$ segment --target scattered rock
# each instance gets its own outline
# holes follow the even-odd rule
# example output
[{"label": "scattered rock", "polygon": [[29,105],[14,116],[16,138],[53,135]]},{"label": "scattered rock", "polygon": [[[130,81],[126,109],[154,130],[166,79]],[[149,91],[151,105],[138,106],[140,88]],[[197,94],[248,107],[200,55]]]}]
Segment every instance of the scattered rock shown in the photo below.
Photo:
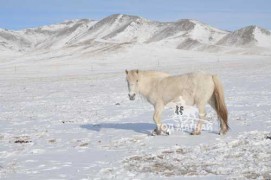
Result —
[{"label": "scattered rock", "polygon": [[161,152],[164,154],[170,154],[174,153],[174,151],[168,150]]},{"label": "scattered rock", "polygon": [[29,136],[17,136],[19,137],[14,137],[15,139],[14,143],[20,143],[21,144],[25,143],[29,143],[33,142],[31,141]]},{"label": "scattered rock", "polygon": [[62,122],[63,124],[68,123],[74,123],[74,121],[70,120],[64,120],[66,121],[63,120]]},{"label": "scattered rock", "polygon": [[83,147],[88,146],[88,143],[84,143],[79,145],[81,146],[79,147]]},{"label": "scattered rock", "polygon": [[33,141],[23,140],[17,140],[13,143],[21,143],[19,144],[26,143],[31,143]]},{"label": "scattered rock", "polygon": [[47,142],[51,143],[55,143],[57,141],[54,139],[52,139]]}]

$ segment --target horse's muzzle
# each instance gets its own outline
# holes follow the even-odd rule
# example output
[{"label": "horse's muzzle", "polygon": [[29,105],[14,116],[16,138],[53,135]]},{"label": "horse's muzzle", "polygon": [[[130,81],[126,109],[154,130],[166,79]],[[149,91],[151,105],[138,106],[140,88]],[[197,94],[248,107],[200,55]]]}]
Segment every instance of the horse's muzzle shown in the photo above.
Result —
[{"label": "horse's muzzle", "polygon": [[131,94],[133,95],[128,94],[129,98],[131,101],[135,100],[135,98],[136,94]]}]

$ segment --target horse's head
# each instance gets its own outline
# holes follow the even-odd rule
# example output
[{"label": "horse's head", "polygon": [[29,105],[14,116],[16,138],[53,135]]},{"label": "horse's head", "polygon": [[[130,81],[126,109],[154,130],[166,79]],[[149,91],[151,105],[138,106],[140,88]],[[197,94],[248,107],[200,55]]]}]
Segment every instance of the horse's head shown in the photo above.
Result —
[{"label": "horse's head", "polygon": [[128,86],[129,93],[128,95],[130,100],[135,100],[135,97],[138,92],[139,76],[139,71],[137,70],[126,71],[128,70],[124,71],[126,72],[126,78]]}]

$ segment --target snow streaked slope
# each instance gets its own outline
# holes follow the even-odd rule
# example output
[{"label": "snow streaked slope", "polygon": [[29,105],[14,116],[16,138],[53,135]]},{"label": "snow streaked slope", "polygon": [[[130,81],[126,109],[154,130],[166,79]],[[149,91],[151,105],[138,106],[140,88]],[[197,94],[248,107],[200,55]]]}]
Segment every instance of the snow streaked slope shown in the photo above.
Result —
[{"label": "snow streaked slope", "polygon": [[21,35],[20,33],[8,30],[0,29],[0,48],[1,50],[18,51],[23,51],[29,48],[30,48],[31,44],[31,40],[30,42],[26,37]]},{"label": "snow streaked slope", "polygon": [[153,22],[137,16],[133,16],[118,14],[116,14],[105,18],[98,22],[87,31],[79,38],[77,42],[80,42],[89,40],[93,40],[106,42],[111,43],[136,42],[143,42],[150,38],[153,34],[158,29],[159,23]]},{"label": "snow streaked slope", "polygon": [[254,34],[254,38],[255,38],[257,42],[257,46],[264,47],[271,47],[271,31],[269,30],[264,29],[259,27],[255,27]]},{"label": "snow streaked slope", "polygon": [[162,41],[175,41],[177,44],[188,39],[192,39],[198,41],[202,43],[210,44],[210,45],[215,43],[224,36],[228,33],[228,32],[217,29],[207,25],[194,20],[184,19],[186,20],[181,20],[176,22],[170,23],[166,23],[164,28],[150,39],[149,42]]},{"label": "snow streaked slope", "polygon": [[21,36],[25,37],[31,41],[32,43],[32,48],[35,49],[53,49],[62,48],[69,44],[69,43],[75,39],[82,33],[83,33],[90,27],[96,23],[96,21],[86,20],[88,19],[83,19],[81,20],[67,21],[63,23],[47,26],[45,26],[37,28],[27,29],[20,32]]},{"label": "snow streaked slope", "polygon": [[219,45],[230,46],[235,46],[239,47],[250,46],[267,47],[270,48],[271,46],[271,34],[269,30],[264,29],[260,27],[254,26],[247,26],[249,27],[242,28],[240,29],[230,33],[219,41],[217,44]]}]

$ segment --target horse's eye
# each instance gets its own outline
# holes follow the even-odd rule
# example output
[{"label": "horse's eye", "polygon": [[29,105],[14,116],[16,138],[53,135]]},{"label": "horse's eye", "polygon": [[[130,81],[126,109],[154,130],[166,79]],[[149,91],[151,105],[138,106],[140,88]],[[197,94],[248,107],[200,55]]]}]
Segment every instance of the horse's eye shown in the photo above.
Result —
[{"label": "horse's eye", "polygon": [[138,82],[139,82],[139,80],[135,81]]}]

